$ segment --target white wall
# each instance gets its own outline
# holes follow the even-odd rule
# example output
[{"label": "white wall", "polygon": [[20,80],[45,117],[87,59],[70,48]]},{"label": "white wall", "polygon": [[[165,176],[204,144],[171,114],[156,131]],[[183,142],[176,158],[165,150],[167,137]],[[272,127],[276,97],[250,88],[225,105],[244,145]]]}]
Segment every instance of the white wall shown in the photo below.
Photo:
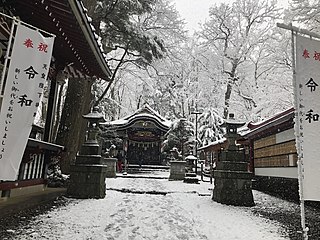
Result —
[{"label": "white wall", "polygon": [[255,168],[255,175],[258,176],[266,176],[275,177],[294,178],[298,179],[298,172],[297,167],[271,167],[267,168]]}]

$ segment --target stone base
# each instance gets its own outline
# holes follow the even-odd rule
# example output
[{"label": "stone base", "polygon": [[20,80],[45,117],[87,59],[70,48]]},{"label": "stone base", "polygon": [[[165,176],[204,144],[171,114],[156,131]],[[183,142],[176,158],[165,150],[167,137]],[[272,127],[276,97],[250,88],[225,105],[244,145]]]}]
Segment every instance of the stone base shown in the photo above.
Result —
[{"label": "stone base", "polygon": [[219,161],[216,167],[216,170],[225,170],[238,171],[247,172],[248,164],[247,162],[241,162],[223,161]]},{"label": "stone base", "polygon": [[184,180],[185,176],[185,170],[186,162],[184,161],[171,161],[170,164],[170,171],[169,180]]},{"label": "stone base", "polygon": [[254,206],[255,204],[253,199],[252,188],[252,183],[251,181],[252,177],[252,173],[247,172],[227,171],[220,170],[216,170],[214,173],[215,178],[214,182],[213,197],[212,199],[217,202],[224,204],[238,206]]},{"label": "stone base", "polygon": [[194,173],[186,173],[186,175],[183,181],[184,183],[188,183],[199,184],[199,180],[196,174]]},{"label": "stone base", "polygon": [[100,198],[104,198],[106,194],[106,186],[105,182],[107,169],[107,165],[91,165],[77,165],[71,166],[70,184],[67,190],[67,195],[76,198],[85,199],[90,198],[94,198],[98,199]]},{"label": "stone base", "polygon": [[75,164],[78,165],[87,165],[96,164],[94,165],[106,164],[105,161],[105,159],[98,154],[94,155],[88,155],[90,156],[84,155],[77,155]]},{"label": "stone base", "polygon": [[116,176],[116,169],[117,161],[119,161],[115,158],[105,158],[105,163],[107,164],[107,168],[106,177],[109,178],[115,178]]}]

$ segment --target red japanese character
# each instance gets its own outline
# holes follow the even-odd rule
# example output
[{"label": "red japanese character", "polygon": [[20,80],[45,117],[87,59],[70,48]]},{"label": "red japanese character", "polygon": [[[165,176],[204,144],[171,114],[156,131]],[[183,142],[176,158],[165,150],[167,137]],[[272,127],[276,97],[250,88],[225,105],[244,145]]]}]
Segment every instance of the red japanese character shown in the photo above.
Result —
[{"label": "red japanese character", "polygon": [[28,48],[33,48],[33,41],[32,40],[28,38],[28,39],[25,40],[24,45]]},{"label": "red japanese character", "polygon": [[46,54],[47,52],[48,45],[43,43],[40,43],[38,46],[38,50],[41,51],[45,52]]},{"label": "red japanese character", "polygon": [[320,52],[316,52],[316,50],[314,54],[314,59],[320,61]]},{"label": "red japanese character", "polygon": [[306,58],[310,58],[309,51],[306,49],[305,48],[302,55],[306,60]]}]

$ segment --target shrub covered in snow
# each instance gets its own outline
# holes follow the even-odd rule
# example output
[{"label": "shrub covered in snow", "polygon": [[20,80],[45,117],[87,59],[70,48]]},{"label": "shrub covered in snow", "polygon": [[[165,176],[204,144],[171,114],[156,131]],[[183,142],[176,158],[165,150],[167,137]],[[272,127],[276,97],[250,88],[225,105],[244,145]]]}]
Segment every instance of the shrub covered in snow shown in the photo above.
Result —
[{"label": "shrub covered in snow", "polygon": [[51,158],[51,162],[49,164],[47,173],[48,187],[66,187],[69,181],[69,175],[62,174],[60,167],[61,156],[54,156]]}]

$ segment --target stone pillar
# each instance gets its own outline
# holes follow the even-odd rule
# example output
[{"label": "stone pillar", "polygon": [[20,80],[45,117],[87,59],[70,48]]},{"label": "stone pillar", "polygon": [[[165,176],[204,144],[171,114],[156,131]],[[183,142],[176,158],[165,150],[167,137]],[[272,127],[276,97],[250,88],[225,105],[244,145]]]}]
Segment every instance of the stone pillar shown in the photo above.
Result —
[{"label": "stone pillar", "polygon": [[248,172],[247,167],[248,164],[245,160],[245,156],[244,152],[238,149],[238,146],[236,146],[236,140],[239,136],[237,133],[237,128],[244,125],[244,123],[241,123],[234,120],[233,115],[229,114],[231,115],[229,119],[225,121],[225,126],[227,131],[226,136],[228,143],[228,147],[223,151],[219,155],[219,160],[217,164],[216,170],[214,172],[214,179],[213,200],[220,203],[225,204],[239,206],[254,206],[254,203],[252,191],[252,173]]},{"label": "stone pillar", "polygon": [[185,176],[185,172],[186,162],[184,161],[177,161],[174,160],[170,161],[170,171],[169,180],[184,180]]},{"label": "stone pillar", "polygon": [[83,117],[89,121],[88,131],[87,138],[85,142],[81,147],[80,152],[76,159],[75,165],[71,166],[70,183],[67,192],[68,195],[75,198],[104,198],[106,193],[106,186],[105,182],[107,173],[107,167],[106,160],[101,155],[101,147],[97,140],[97,135],[99,131],[98,125],[103,119],[102,115],[99,114],[95,108],[93,112],[83,116]]}]

